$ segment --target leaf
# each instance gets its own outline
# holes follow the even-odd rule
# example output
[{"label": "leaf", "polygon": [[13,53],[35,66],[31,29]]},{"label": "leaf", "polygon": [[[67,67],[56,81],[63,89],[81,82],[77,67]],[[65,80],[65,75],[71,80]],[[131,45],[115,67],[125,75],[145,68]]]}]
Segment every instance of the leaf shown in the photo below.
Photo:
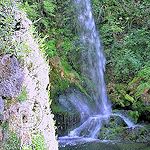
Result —
[{"label": "leaf", "polygon": [[134,98],[127,94],[125,95],[125,99],[129,101],[130,102],[134,103],[135,99],[134,101]]}]

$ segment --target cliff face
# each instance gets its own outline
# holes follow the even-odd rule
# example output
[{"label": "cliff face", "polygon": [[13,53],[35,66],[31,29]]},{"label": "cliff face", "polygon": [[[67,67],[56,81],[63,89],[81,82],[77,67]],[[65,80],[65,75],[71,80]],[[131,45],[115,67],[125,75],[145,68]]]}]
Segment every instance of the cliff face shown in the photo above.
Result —
[{"label": "cliff face", "polygon": [[[22,76],[18,77],[21,81],[17,80],[19,79],[12,80],[16,78],[10,78],[12,74],[7,74],[10,79],[6,81],[11,84],[10,91],[16,91],[13,89],[18,87],[18,83],[16,86],[15,82],[16,80],[20,82],[19,92],[9,96],[9,100],[10,105],[6,104],[8,100],[3,100],[3,95],[5,86],[1,86],[0,93],[0,104],[5,103],[5,109],[1,106],[0,108],[3,115],[3,122],[9,122],[9,131],[15,132],[20,139],[21,143],[20,143],[22,147],[26,146],[33,145],[33,137],[36,137],[36,135],[41,135],[44,140],[44,145],[45,149],[50,150],[58,150],[58,144],[55,135],[55,130],[53,116],[51,112],[47,88],[49,83],[49,68],[42,54],[41,54],[39,46],[35,39],[34,39],[30,29],[32,22],[27,18],[25,14],[17,9],[15,9],[14,14],[14,20],[19,23],[19,28],[15,32],[13,36],[13,40],[19,44],[24,42],[28,50],[23,49],[30,52],[23,53],[22,51],[16,54],[23,56],[21,60],[20,70]],[[3,61],[3,56],[1,56],[1,62],[0,66],[6,67]],[[1,139],[7,140],[7,136],[4,135],[0,135]],[[4,71],[0,71],[0,77],[6,73],[8,73]],[[21,102],[19,101],[19,97],[21,97]],[[1,130],[0,134],[4,132]],[[2,78],[0,78],[0,81],[2,81]],[[7,99],[7,95],[4,95]],[[17,58],[13,56],[15,59]]]}]

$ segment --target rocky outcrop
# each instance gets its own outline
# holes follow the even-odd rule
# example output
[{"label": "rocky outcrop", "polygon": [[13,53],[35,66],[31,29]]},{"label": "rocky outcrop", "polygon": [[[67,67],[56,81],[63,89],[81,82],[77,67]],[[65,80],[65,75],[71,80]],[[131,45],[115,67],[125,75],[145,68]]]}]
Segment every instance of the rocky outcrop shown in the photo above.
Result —
[{"label": "rocky outcrop", "polygon": [[85,96],[87,95],[85,95],[78,90],[74,88],[71,88],[67,90],[64,94],[59,96],[58,100],[61,106],[62,106],[69,112],[75,113],[73,112],[79,112],[80,114],[81,119],[83,120],[87,117],[90,116],[91,112],[92,113],[90,108],[88,108],[89,104],[92,108],[92,104],[91,104],[89,99]]},{"label": "rocky outcrop", "polygon": [[[31,24],[31,21],[26,18],[25,14],[19,11],[16,11],[16,20],[20,21],[21,27],[22,30],[17,31],[14,37],[14,39],[20,42],[22,41],[26,43],[31,51],[27,55],[25,59],[24,60],[24,66],[25,66],[24,70],[25,76],[24,85],[26,88],[28,95],[27,101],[23,103],[20,107],[20,111],[19,112],[21,116],[19,116],[23,119],[22,122],[21,133],[22,141],[22,145],[28,141],[28,137],[27,139],[26,136],[30,132],[32,137],[32,135],[31,131],[36,130],[40,132],[41,132],[44,137],[46,145],[47,145],[47,149],[52,150],[53,148],[53,150],[57,149],[57,144],[55,136],[55,132],[54,125],[53,116],[50,111],[49,104],[48,91],[46,91],[46,89],[49,83],[49,69],[47,64],[43,58],[38,45],[36,41],[34,39],[32,34],[30,33],[29,28]],[[26,118],[26,120],[24,123],[24,118]],[[28,129],[29,132],[27,132],[27,127]],[[14,122],[13,125],[14,127]]]},{"label": "rocky outcrop", "polygon": [[93,107],[92,101],[84,94],[79,90],[76,88],[70,88],[63,93],[63,94],[58,97],[58,101],[60,105],[63,112],[59,113],[56,113],[55,116],[57,126],[58,130],[58,135],[60,135],[61,136],[66,134],[66,130],[68,132],[74,127],[82,121],[86,120],[92,113],[90,108],[87,107],[89,106]]},{"label": "rocky outcrop", "polygon": [[2,115],[4,110],[4,102],[3,98],[12,98],[16,97],[20,94],[22,86],[23,80],[24,77],[23,72],[19,65],[19,63],[17,59],[14,55],[7,54],[5,55],[0,56],[0,115]]},{"label": "rocky outcrop", "polygon": [[[15,13],[14,11],[15,16],[14,20],[20,24],[20,28],[15,33],[12,40],[18,43],[23,43],[27,46],[27,50],[23,49],[16,54],[22,57],[21,62],[21,67],[23,68],[22,72],[16,72],[14,68],[10,70],[13,71],[8,73],[0,70],[0,78],[2,82],[0,82],[0,96],[10,96],[10,98],[15,97],[15,102],[5,108],[4,115],[4,120],[9,122],[9,130],[15,132],[19,137],[21,141],[21,146],[27,146],[32,144],[32,137],[37,133],[41,134],[44,137],[45,147],[48,150],[58,150],[58,145],[55,134],[55,130],[53,116],[50,109],[50,105],[47,88],[49,83],[49,68],[41,52],[38,44],[34,38],[30,30],[30,27],[32,23],[26,16],[24,13],[15,8]],[[8,61],[15,60],[15,67],[18,65],[17,60],[13,55],[9,60],[7,57],[2,58],[0,66],[1,67],[5,68]],[[19,102],[17,98],[18,94],[20,91],[20,87],[26,91],[26,96],[24,101]],[[3,82],[1,76],[8,76],[7,83]],[[1,111],[3,111],[4,107],[0,107]],[[6,90],[8,85],[10,85],[8,90]],[[10,80],[12,77],[14,80]],[[0,103],[4,102],[2,100]],[[11,65],[12,68],[14,65]],[[12,73],[14,70],[14,74]],[[9,100],[12,101],[14,100]]]},{"label": "rocky outcrop", "polygon": [[7,55],[0,56],[0,82],[1,80],[0,85],[0,96],[7,97],[11,97],[9,98],[16,97],[20,92],[22,87],[23,79],[23,72],[20,67],[19,64],[18,60],[17,59],[14,55],[6,54]]}]

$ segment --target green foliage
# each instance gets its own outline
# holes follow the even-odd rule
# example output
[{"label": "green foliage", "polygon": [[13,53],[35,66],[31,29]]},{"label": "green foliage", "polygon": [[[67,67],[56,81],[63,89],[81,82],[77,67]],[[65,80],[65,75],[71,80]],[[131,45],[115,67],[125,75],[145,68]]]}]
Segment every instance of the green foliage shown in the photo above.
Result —
[{"label": "green foliage", "polygon": [[131,91],[132,95],[133,93],[136,99],[140,98],[141,95],[145,93],[144,92],[149,90],[150,88],[150,67],[146,67],[148,66],[145,67],[141,70],[140,70],[135,78],[129,83],[129,87]]},{"label": "green foliage", "polygon": [[22,150],[32,150],[32,146],[24,146],[23,145]]},{"label": "green foliage", "polygon": [[2,122],[1,126],[3,130],[3,131],[7,131],[9,128],[9,124],[6,120],[5,122]]},{"label": "green foliage", "polygon": [[48,0],[40,1],[40,4],[38,0],[26,0],[24,4],[22,4],[21,8],[26,12],[29,17],[34,23],[36,27],[41,33],[45,33],[46,34],[51,31],[54,24],[55,24],[54,19],[55,21],[55,15],[56,1]]},{"label": "green foliage", "polygon": [[11,0],[1,0],[0,3],[0,36],[1,34],[0,39],[0,55],[4,53],[13,53],[15,52],[15,48],[12,44],[12,42],[11,35],[13,34],[15,26],[14,25],[14,18],[13,20],[14,16],[13,9],[12,5]]},{"label": "green foliage", "polygon": [[46,42],[45,46],[46,52],[46,53],[48,56],[49,57],[53,57],[57,55],[56,42],[56,40],[54,39],[49,40],[51,41]]},{"label": "green foliage", "polygon": [[134,98],[127,94],[125,95],[125,99],[132,103],[135,101]]},{"label": "green foliage", "polygon": [[144,67],[140,72],[139,70],[138,77],[139,77],[145,80],[150,80],[150,67],[149,66],[147,67],[148,66]]},{"label": "green foliage", "polygon": [[37,13],[34,12],[38,11],[38,3],[36,2],[32,3],[34,4],[29,4],[27,0],[24,4],[24,5],[21,6],[21,9],[28,14],[28,17],[29,15],[31,20],[32,18],[35,22],[37,18],[38,20],[40,17],[41,16]]},{"label": "green foliage", "polygon": [[149,56],[150,57],[148,52],[150,51],[150,44],[149,40],[150,40],[148,35],[150,34],[147,29],[137,29],[136,31],[134,30],[130,33],[123,39],[123,43],[120,44],[122,45],[118,45],[114,46],[114,51],[112,54],[113,60],[112,60],[115,65],[115,70],[114,72],[118,80],[122,78],[125,80],[126,80],[130,77],[131,78],[144,66],[149,64],[150,62]]},{"label": "green foliage", "polygon": [[27,100],[27,94],[26,87],[22,87],[21,93],[20,94],[17,99],[18,99],[19,102],[23,102],[23,101]]},{"label": "green foliage", "polygon": [[54,15],[56,5],[55,5],[53,0],[44,0],[43,2],[43,6],[47,14],[51,16],[55,16],[55,13]]},{"label": "green foliage", "polygon": [[140,116],[138,111],[129,111],[128,114],[131,118],[133,118],[136,123],[137,123],[137,122],[139,118],[139,116]]},{"label": "green foliage", "polygon": [[32,144],[34,148],[34,150],[46,150],[46,146],[44,141],[44,137],[40,134],[39,133],[37,134],[32,136]]},{"label": "green foliage", "polygon": [[32,136],[32,145],[28,146],[24,146],[23,145],[22,150],[34,150],[32,149],[37,150],[47,150],[44,142],[44,138],[40,133],[36,133],[36,134]]},{"label": "green foliage", "polygon": [[112,100],[114,107],[118,107],[116,106],[120,107],[125,108],[123,107],[129,106],[131,105],[131,101],[126,100],[125,96],[127,93],[127,85],[123,84],[110,84],[108,87],[108,92],[111,100]]},{"label": "green foliage", "polygon": [[20,150],[20,140],[15,133],[14,133],[10,131],[9,130],[8,137],[8,138],[4,144],[4,149],[7,150]]},{"label": "green foliage", "polygon": [[[150,113],[149,105],[146,104],[150,102],[149,100],[150,94],[149,95],[150,85],[150,67],[146,67],[148,66],[145,67],[137,73],[137,75],[127,84],[121,84],[119,83],[114,85],[110,87],[108,87],[108,91],[110,95],[110,99],[111,98],[114,105],[114,107],[120,107],[125,108],[129,110],[129,114],[135,121],[139,121],[139,118],[144,115],[145,117],[145,119],[149,120],[148,114]],[[109,92],[112,91],[114,92]]]},{"label": "green foliage", "polygon": [[98,25],[100,29],[104,45],[104,48],[107,55],[108,69],[110,69],[114,76],[116,81],[122,82],[126,82],[130,78],[132,79],[137,72],[145,65],[149,64],[150,57],[148,52],[150,51],[149,22],[150,12],[148,8],[150,4],[145,0],[141,2],[131,1],[130,2],[124,1],[116,1],[118,0],[110,1],[104,0],[101,2],[97,0],[94,0],[93,3],[94,12]]}]

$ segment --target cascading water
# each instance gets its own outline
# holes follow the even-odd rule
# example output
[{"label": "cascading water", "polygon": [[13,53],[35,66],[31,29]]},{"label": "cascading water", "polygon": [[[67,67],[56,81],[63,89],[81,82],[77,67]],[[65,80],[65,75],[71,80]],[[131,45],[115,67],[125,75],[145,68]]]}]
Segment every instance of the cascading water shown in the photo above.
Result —
[{"label": "cascading water", "polygon": [[81,55],[82,62],[81,67],[81,71],[84,76],[85,74],[87,78],[92,82],[93,86],[91,90],[90,89],[91,95],[91,96],[94,100],[96,105],[93,112],[96,114],[110,115],[111,111],[111,106],[109,102],[108,102],[105,84],[104,78],[105,62],[105,58],[103,53],[103,49],[100,41],[98,32],[97,32],[94,19],[92,13],[91,5],[90,0],[75,0],[76,10],[78,18],[78,22],[79,26],[78,30],[80,38],[81,44],[83,48]]},{"label": "cascading water", "polygon": [[90,104],[89,106],[81,100],[82,101],[82,105],[78,105],[81,103],[76,102],[72,102],[72,103],[80,113],[84,110],[86,115],[86,110],[84,106],[89,107],[88,111],[90,114],[88,113],[88,116],[86,120],[82,121],[82,124],[78,127],[70,132],[68,136],[62,137],[59,140],[67,143],[71,139],[80,139],[81,142],[85,138],[87,142],[88,140],[89,139],[94,140],[92,139],[97,139],[98,134],[103,124],[104,124],[108,123],[110,115],[111,116],[118,116],[122,118],[129,127],[133,127],[134,125],[130,120],[120,114],[112,114],[111,111],[111,105],[107,97],[106,88],[104,78],[105,62],[105,58],[103,53],[103,49],[100,41],[98,31],[97,33],[95,22],[92,14],[92,10],[90,0],[75,0],[74,3],[75,3],[78,20],[79,28],[79,33],[81,44],[84,48],[82,51],[82,60],[81,69],[82,73],[86,75],[91,82],[92,82],[94,86],[93,87],[90,91],[91,92],[91,96],[94,100],[95,103],[94,108],[90,108]]}]

